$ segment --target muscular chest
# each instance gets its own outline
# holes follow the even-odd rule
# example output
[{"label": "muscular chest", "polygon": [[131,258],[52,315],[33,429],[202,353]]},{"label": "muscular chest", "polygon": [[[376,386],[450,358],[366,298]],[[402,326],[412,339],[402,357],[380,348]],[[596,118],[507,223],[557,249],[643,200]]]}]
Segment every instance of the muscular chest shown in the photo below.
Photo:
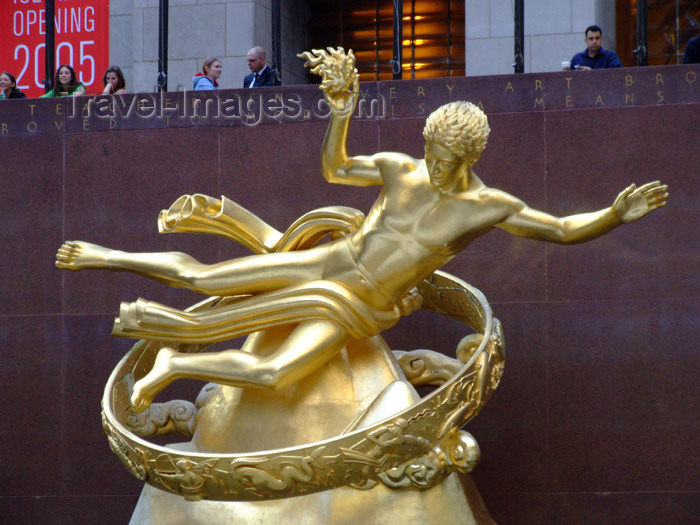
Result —
[{"label": "muscular chest", "polygon": [[412,205],[407,207],[398,206],[393,210],[389,208],[396,203],[388,202],[387,207],[386,222],[389,227],[399,232],[404,236],[410,236],[416,243],[433,250],[455,253],[471,242],[476,237],[492,227],[494,223],[494,218],[475,202],[468,198],[446,198],[433,195],[415,199]]}]

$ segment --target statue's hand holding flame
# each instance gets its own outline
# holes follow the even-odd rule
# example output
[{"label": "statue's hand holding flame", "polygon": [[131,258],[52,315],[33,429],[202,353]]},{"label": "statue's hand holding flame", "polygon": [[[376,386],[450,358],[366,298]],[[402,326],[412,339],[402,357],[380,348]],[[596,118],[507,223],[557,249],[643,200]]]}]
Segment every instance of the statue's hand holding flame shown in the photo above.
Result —
[{"label": "statue's hand holding flame", "polygon": [[326,101],[335,114],[352,114],[358,99],[359,89],[359,76],[355,66],[356,60],[352,50],[345,51],[342,47],[332,48],[325,49],[315,49],[298,54],[297,56],[306,60],[306,66],[311,68],[311,72],[322,77],[320,88],[324,93]]}]

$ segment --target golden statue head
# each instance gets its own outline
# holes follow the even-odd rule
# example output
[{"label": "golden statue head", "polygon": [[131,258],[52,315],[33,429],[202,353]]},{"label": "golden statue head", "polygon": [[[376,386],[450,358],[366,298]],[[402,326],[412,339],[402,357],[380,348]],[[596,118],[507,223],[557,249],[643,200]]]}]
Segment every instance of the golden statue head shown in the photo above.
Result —
[{"label": "golden statue head", "polygon": [[456,101],[444,105],[431,113],[427,120],[423,131],[423,135],[426,141],[430,141],[443,147],[467,161],[470,167],[478,160],[486,145],[490,130],[486,116],[480,108],[470,102],[462,101]]}]

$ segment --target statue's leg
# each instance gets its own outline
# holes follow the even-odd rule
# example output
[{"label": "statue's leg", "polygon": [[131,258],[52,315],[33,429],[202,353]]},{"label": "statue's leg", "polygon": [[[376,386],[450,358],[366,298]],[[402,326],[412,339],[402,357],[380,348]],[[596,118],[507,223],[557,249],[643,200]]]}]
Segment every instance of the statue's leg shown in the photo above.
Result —
[{"label": "statue's leg", "polygon": [[135,411],[143,411],[149,406],[154,396],[174,380],[184,378],[195,379],[238,387],[254,387],[274,390],[283,388],[297,381],[322,366],[342,349],[350,338],[341,328],[327,321],[308,321],[299,324],[277,350],[271,354],[263,357],[236,349],[200,354],[183,354],[169,348],[164,348],[159,351],[151,371],[135,383],[130,401]]},{"label": "statue's leg", "polygon": [[59,268],[72,270],[91,269],[101,269],[132,272],[175,287],[185,288],[209,295],[234,295],[242,293],[259,293],[306,281],[320,278],[327,254],[327,248],[319,248],[294,252],[275,253],[249,256],[210,265],[201,263],[189,255],[179,252],[133,253],[110,249],[81,241],[68,241],[60,247],[56,257],[56,264]]}]

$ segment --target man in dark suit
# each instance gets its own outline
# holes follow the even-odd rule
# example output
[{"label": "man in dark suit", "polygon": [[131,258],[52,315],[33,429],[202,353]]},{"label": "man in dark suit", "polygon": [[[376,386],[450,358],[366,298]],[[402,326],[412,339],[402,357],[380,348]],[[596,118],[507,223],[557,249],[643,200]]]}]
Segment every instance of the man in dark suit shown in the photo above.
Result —
[{"label": "man in dark suit", "polygon": [[266,65],[266,54],[264,49],[260,47],[255,47],[247,52],[247,64],[252,72],[244,77],[244,88],[274,86],[281,85],[279,74],[277,70]]}]

